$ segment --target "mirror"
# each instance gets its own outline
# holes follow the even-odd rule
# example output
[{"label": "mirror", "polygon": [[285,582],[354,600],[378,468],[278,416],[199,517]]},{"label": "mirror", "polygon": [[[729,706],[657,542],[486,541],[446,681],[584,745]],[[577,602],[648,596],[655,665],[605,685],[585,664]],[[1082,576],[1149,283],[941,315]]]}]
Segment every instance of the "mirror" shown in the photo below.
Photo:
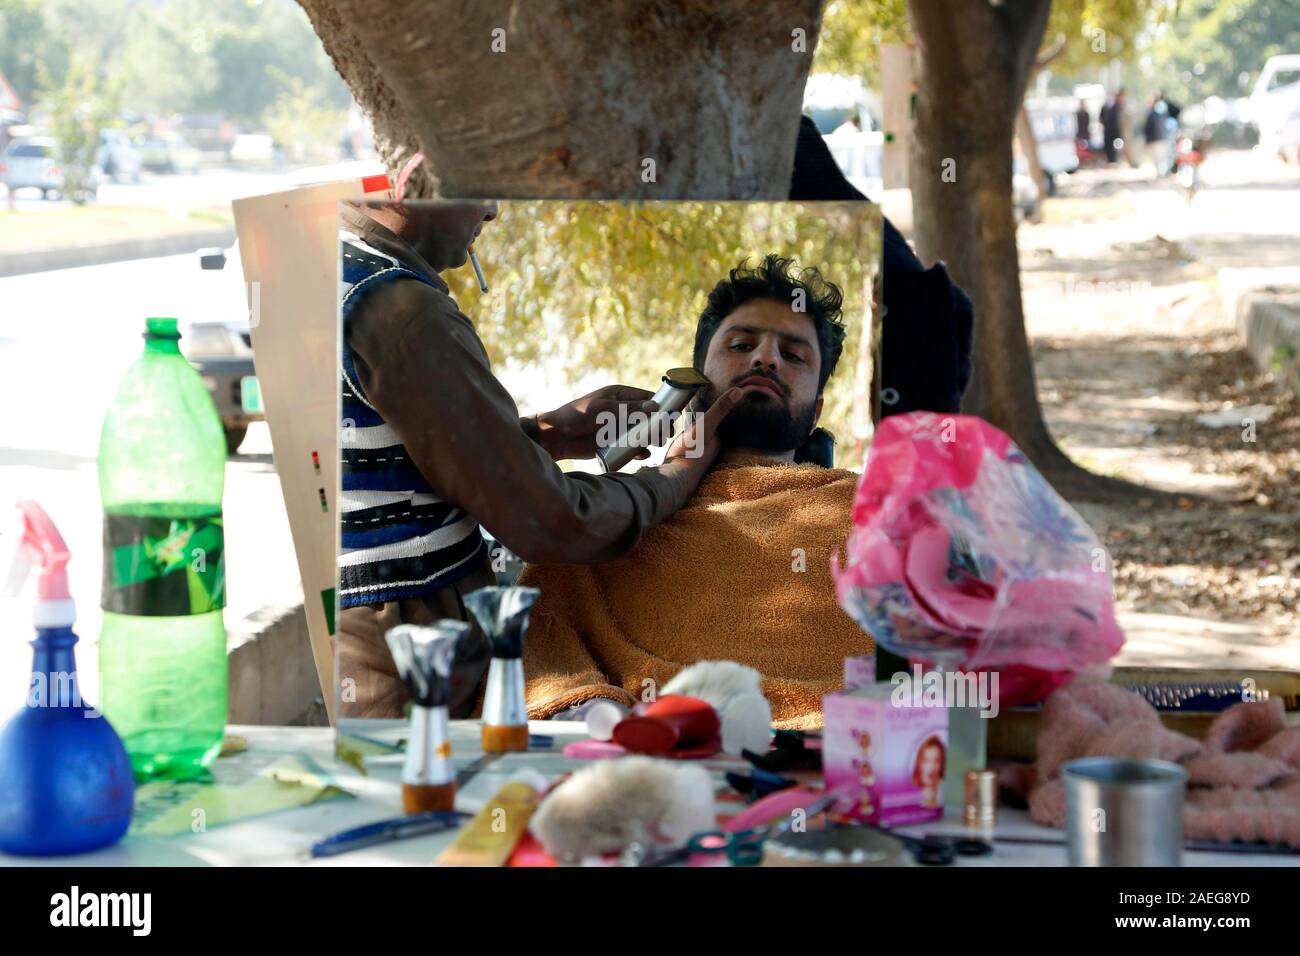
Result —
[{"label": "mirror", "polygon": [[[521,584],[541,589],[523,645],[531,716],[555,716],[594,693],[625,700],[694,660],[720,656],[719,644],[763,623],[768,648],[751,656],[755,666],[799,627],[838,614],[837,635],[810,671],[804,652],[792,646],[770,663],[806,699],[839,684],[846,652],[864,652],[866,636],[835,606],[828,551],[847,534],[852,496],[878,404],[880,213],[871,203],[586,202],[512,200],[491,204],[466,202],[342,203],[341,214],[340,542],[334,700],[341,747],[386,747],[401,735],[408,694],[396,674],[383,632],[395,624],[465,617],[464,596],[481,586]],[[599,458],[573,458],[576,443],[557,441],[547,413],[614,382],[655,393],[668,370],[694,367],[705,374],[705,405],[738,381],[750,421],[738,423],[723,451],[684,510],[649,528],[645,516],[628,524],[629,501],[649,507],[635,471],[663,463],[668,429],[659,417],[649,455],[606,477]],[[473,514],[466,501],[490,502],[499,492],[502,468],[511,469],[515,497],[547,510],[566,499],[590,506],[576,527],[508,500]],[[478,713],[486,659],[452,693],[452,718]],[[441,363],[453,352],[486,383],[479,341],[500,384],[442,392],[463,369]],[[490,414],[485,434],[517,415],[526,419],[504,448],[454,416]],[[587,442],[602,446],[632,425],[637,409],[624,405]],[[455,328],[451,339],[402,326],[393,309]],[[782,446],[781,428],[794,431],[784,458],[754,462],[740,455],[757,445]],[[679,627],[684,644],[647,654],[633,651],[646,634],[670,639]],[[841,352],[823,384],[823,334],[836,341]],[[441,340],[444,353],[427,361],[409,352]],[[461,435],[464,460],[449,460],[447,434]],[[630,606],[604,606],[600,589],[629,596]],[[765,351],[760,381],[749,381],[750,355]],[[484,292],[464,247],[471,241],[489,291]],[[706,312],[714,323],[697,351],[698,326]],[[813,426],[834,434],[832,446]]]}]

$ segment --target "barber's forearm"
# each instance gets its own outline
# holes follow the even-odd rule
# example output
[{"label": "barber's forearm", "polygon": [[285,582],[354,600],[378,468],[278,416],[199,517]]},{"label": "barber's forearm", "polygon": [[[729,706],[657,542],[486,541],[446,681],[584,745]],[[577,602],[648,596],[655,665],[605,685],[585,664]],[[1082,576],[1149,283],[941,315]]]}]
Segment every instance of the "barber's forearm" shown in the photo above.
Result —
[{"label": "barber's forearm", "polygon": [[[634,546],[644,529],[667,519],[683,505],[687,496],[679,479],[658,469],[648,468],[631,475],[610,475],[600,476],[571,472],[566,478],[579,497],[571,511],[572,520],[562,520],[553,525],[544,537],[520,536],[518,548],[512,545],[490,528],[511,550],[528,563],[596,564],[614,558]],[[618,524],[594,519],[594,506],[602,499],[617,502]],[[624,501],[617,499],[619,494],[625,495],[627,511],[623,510]]]},{"label": "barber's forearm", "polygon": [[416,321],[402,322],[362,307],[349,323],[349,335],[366,395],[402,439],[414,463],[439,496],[463,508],[524,561],[554,563],[593,563],[615,557],[636,542],[643,527],[664,519],[685,501],[684,486],[672,474],[637,476],[564,475],[543,447],[528,438],[513,400],[492,374],[469,322],[456,313],[446,316],[420,315]]}]

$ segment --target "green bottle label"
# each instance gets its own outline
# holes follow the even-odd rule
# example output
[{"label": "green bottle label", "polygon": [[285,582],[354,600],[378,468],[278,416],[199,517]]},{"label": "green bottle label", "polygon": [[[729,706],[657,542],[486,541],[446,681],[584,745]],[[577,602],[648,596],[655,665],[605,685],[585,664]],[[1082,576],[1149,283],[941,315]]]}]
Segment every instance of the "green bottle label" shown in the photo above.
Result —
[{"label": "green bottle label", "polygon": [[142,616],[181,616],[207,613],[225,607],[224,543],[221,511],[199,517],[165,517],[118,514],[105,514],[102,610]]}]

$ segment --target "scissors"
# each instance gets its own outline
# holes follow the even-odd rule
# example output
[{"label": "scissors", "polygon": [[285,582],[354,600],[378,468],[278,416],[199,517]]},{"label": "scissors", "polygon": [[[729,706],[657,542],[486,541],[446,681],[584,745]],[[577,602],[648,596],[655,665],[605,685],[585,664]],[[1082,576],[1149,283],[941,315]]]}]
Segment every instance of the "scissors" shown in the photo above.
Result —
[{"label": "scissors", "polygon": [[755,829],[730,833],[720,830],[706,831],[692,835],[683,846],[658,853],[652,852],[636,861],[635,866],[666,866],[684,862],[696,854],[714,855],[724,853],[732,866],[752,866],[761,862],[763,855],[762,845],[767,836],[765,832]]},{"label": "scissors", "polygon": [[958,856],[983,856],[993,852],[993,845],[984,839],[931,834],[925,834],[919,837],[910,836],[877,824],[856,822],[845,826],[858,826],[876,831],[899,840],[917,863],[942,866],[952,864]]},{"label": "scissors", "polygon": [[[724,853],[732,866],[756,866],[763,860],[763,846],[766,840],[790,829],[798,818],[792,812],[778,822],[731,831],[721,829],[693,834],[683,846],[657,853],[635,844],[629,848],[629,861],[638,866],[663,866],[686,861],[694,854],[714,855]],[[835,795],[827,793],[819,796],[801,808],[804,820],[828,810],[836,801]]]}]

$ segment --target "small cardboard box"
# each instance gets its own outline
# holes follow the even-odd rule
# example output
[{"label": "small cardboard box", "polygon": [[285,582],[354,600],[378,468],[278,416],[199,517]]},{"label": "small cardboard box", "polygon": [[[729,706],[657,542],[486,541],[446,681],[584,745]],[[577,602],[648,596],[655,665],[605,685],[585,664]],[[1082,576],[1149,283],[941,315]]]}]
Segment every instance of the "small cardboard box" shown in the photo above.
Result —
[{"label": "small cardboard box", "polygon": [[837,809],[848,817],[884,826],[897,826],[934,821],[942,818],[943,777],[947,750],[948,714],[946,707],[900,705],[891,700],[891,684],[875,684],[840,693],[828,694],[823,700],[823,766],[826,788],[843,794]]},{"label": "small cardboard box", "polygon": [[849,692],[862,687],[874,684],[876,680],[876,659],[874,654],[846,658],[844,662],[844,691]]}]

